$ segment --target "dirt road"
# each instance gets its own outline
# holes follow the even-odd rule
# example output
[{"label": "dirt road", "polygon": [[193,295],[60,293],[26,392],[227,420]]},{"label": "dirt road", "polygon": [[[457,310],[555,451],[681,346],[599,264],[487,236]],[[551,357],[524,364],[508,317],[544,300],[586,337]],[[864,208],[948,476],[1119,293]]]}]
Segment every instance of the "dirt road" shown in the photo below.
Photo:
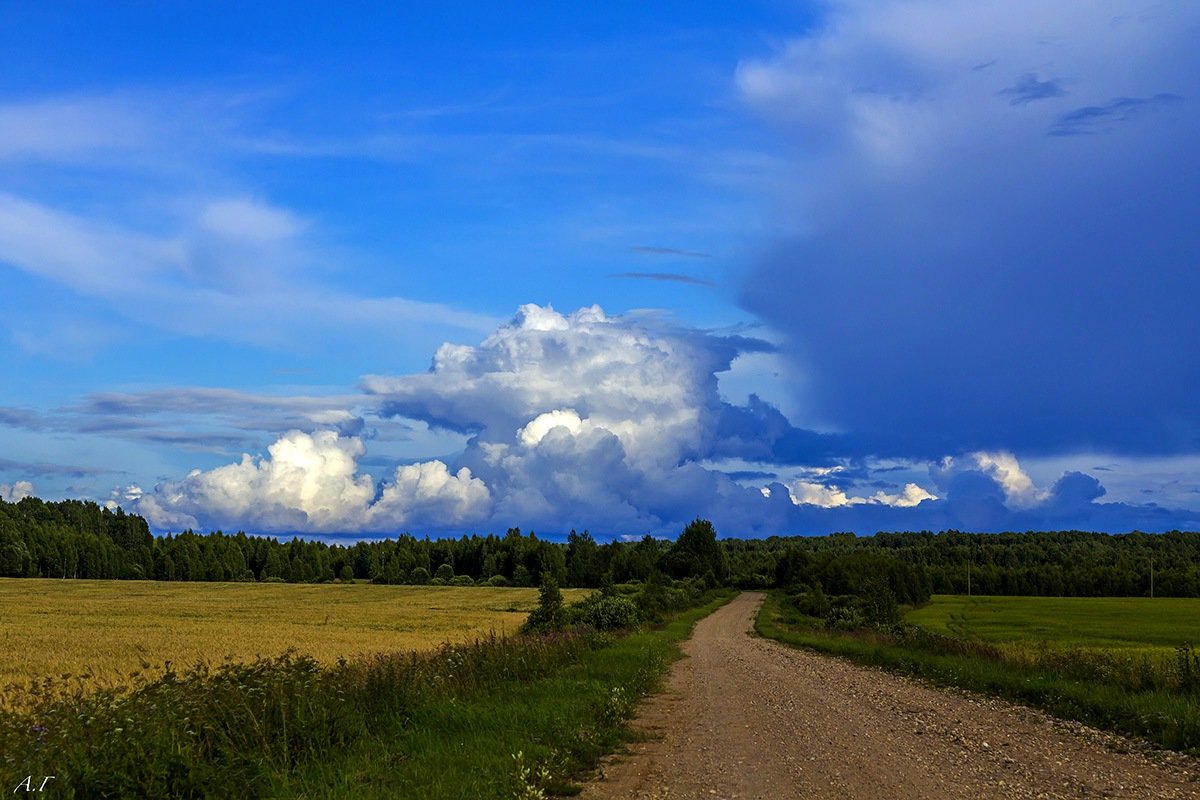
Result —
[{"label": "dirt road", "polygon": [[959,798],[1200,798],[1198,763],[1181,755],[1152,758],[1137,752],[1115,752],[1121,741],[1053,720],[1026,708],[930,688],[903,678],[747,635],[763,595],[745,593],[697,625],[692,639],[684,647],[687,657],[674,666],[665,693],[653,699],[638,716],[638,724],[654,736],[603,768],[600,776],[585,787],[582,797],[597,800],[633,798],[743,798],[819,800],[823,798],[893,800]]}]

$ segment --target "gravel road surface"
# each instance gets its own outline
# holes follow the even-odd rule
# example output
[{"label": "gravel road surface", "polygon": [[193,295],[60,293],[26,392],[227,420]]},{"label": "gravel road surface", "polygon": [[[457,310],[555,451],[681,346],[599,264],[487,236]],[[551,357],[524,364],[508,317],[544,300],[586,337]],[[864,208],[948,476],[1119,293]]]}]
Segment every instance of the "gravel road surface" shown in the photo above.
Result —
[{"label": "gravel road surface", "polygon": [[1200,798],[1200,762],[1183,756],[1150,752],[1134,743],[1011,704],[928,687],[912,680],[807,651],[793,649],[748,634],[763,594],[745,593],[698,624],[668,680],[666,691],[643,706],[636,723],[651,736],[604,766],[581,796],[593,800],[624,798],[761,798],[765,800],[878,798],[882,800],[970,798]]}]

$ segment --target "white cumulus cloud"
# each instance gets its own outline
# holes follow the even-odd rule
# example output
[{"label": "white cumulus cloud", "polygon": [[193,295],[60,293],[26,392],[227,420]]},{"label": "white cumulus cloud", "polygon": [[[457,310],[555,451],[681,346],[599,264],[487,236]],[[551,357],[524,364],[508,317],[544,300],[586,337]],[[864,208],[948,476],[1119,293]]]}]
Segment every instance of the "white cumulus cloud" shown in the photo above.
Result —
[{"label": "white cumulus cloud", "polygon": [[832,508],[867,502],[862,498],[851,498],[840,488],[810,481],[796,480],[787,485],[793,503],[797,505],[812,505],[824,508]]},{"label": "white cumulus cloud", "polygon": [[557,410],[541,414],[536,417],[519,431],[519,436],[521,443],[528,447],[536,446],[551,430],[557,427],[562,427],[566,429],[572,434],[577,434],[582,430],[584,422],[575,411],[568,410]]},{"label": "white cumulus cloud", "polygon": [[990,453],[984,452],[977,452],[969,455],[979,469],[993,478],[1004,490],[1008,504],[1014,507],[1030,507],[1045,501],[1049,496],[1049,492],[1038,488],[1013,454],[1005,452]]},{"label": "white cumulus cloud", "polygon": [[396,469],[392,482],[384,487],[380,498],[368,511],[372,528],[383,525],[400,526],[416,521],[438,525],[459,525],[480,520],[490,508],[491,498],[488,488],[480,479],[473,477],[470,469],[464,466],[452,474],[444,462],[433,460],[400,467]]},{"label": "white cumulus cloud", "polygon": [[193,470],[183,480],[163,482],[149,494],[131,486],[125,498],[157,528],[197,527],[202,524],[235,526],[267,531],[347,532],[392,528],[409,524],[457,525],[476,520],[485,514],[491,499],[487,487],[465,467],[451,475],[444,463],[433,461],[399,467],[378,494],[374,478],[359,471],[358,460],[366,451],[358,437],[342,437],[336,431],[322,430],[311,434],[292,430],[272,444],[263,458],[244,453],[240,461],[207,471]]},{"label": "white cumulus cloud", "polygon": [[947,456],[930,470],[938,484],[946,484],[956,476],[969,472],[978,472],[990,478],[1003,491],[1005,506],[1016,509],[1026,509],[1035,507],[1047,501],[1051,496],[1051,492],[1036,486],[1031,477],[1024,471],[1015,455],[1003,451],[991,452],[977,451],[957,459]]},{"label": "white cumulus cloud", "polygon": [[870,501],[880,504],[906,508],[914,507],[927,500],[937,500],[938,497],[915,483],[907,483],[899,493],[890,494],[880,491],[870,497]]},{"label": "white cumulus cloud", "polygon": [[20,481],[15,481],[12,485],[0,483],[0,500],[11,503],[15,503],[24,498],[34,495],[34,488],[32,482],[22,480]]},{"label": "white cumulus cloud", "polygon": [[903,508],[915,507],[925,500],[938,500],[937,496],[914,483],[907,483],[898,493],[890,494],[880,490],[869,496],[861,496],[851,495],[845,490],[836,486],[799,479],[786,484],[792,501],[795,505],[809,505],[825,508],[836,508],[855,505],[882,505]]}]

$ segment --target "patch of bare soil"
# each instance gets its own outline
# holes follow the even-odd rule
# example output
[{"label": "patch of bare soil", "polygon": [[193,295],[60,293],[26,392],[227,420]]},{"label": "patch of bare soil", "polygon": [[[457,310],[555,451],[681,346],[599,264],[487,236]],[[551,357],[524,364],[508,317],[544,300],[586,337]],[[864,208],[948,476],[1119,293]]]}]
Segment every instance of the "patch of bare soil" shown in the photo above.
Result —
[{"label": "patch of bare soil", "polygon": [[1200,762],[1182,755],[1148,752],[1136,744],[1012,704],[928,687],[912,680],[748,635],[763,595],[746,592],[698,624],[668,680],[667,689],[644,706],[636,724],[651,736],[608,764],[581,794],[592,800],[616,798],[758,798],[767,799],[877,798],[884,800],[963,798],[1200,798]]}]

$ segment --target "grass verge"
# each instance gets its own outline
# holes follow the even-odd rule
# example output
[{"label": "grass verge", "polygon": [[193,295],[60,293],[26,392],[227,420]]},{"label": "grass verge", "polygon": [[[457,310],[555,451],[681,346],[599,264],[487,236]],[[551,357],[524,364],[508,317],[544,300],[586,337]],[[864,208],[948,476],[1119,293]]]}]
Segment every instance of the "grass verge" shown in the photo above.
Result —
[{"label": "grass verge", "polygon": [[1062,657],[1032,663],[1006,660],[1002,651],[986,644],[939,635],[908,627],[896,633],[827,630],[817,621],[788,608],[777,593],[771,593],[762,607],[754,625],[758,634],[791,646],[806,648],[931,681],[936,684],[999,696],[1103,729],[1147,739],[1164,747],[1200,755],[1200,697],[1194,687],[1151,685],[1139,689],[1120,680],[1108,679],[1096,663],[1077,663]]},{"label": "grass verge", "polygon": [[688,637],[696,622],[730,600],[734,592],[712,594],[703,605],[675,615],[665,624],[601,642],[552,674],[530,681],[507,681],[484,690],[440,698],[430,694],[404,717],[397,717],[334,759],[323,759],[298,772],[279,775],[273,793],[279,797],[338,798],[350,796],[372,798],[506,798],[530,799],[573,794],[579,790],[571,781],[596,765],[601,757],[634,738],[629,725],[638,701],[659,687],[668,666],[681,655],[677,644]]}]

